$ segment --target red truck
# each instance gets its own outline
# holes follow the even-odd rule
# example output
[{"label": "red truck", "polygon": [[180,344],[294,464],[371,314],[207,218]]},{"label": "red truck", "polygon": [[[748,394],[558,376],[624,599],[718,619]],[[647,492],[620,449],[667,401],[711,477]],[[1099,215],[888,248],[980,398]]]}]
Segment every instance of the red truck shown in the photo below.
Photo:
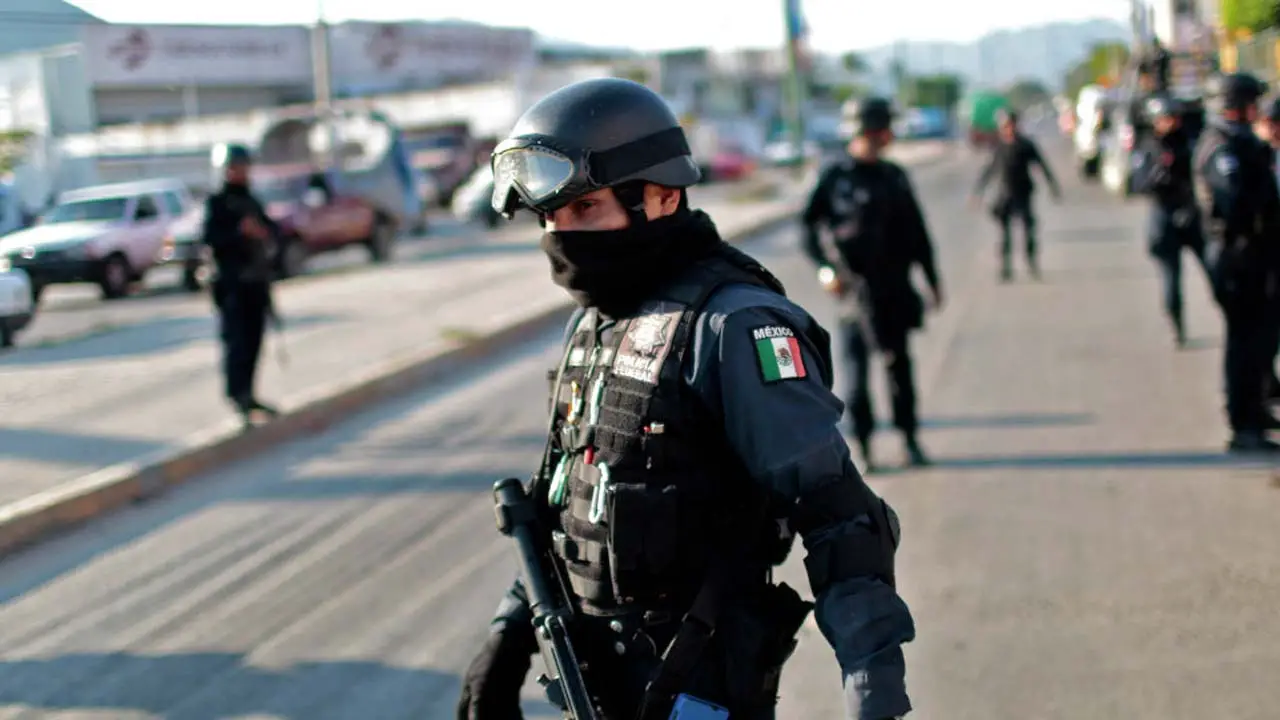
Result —
[{"label": "red truck", "polygon": [[397,232],[396,220],[383,212],[365,195],[346,189],[341,172],[316,172],[310,164],[255,166],[252,177],[253,192],[263,204],[268,215],[279,224],[282,232],[282,243],[276,254],[276,267],[279,277],[286,278],[302,274],[308,257],[354,245],[365,245],[373,262],[384,262],[390,259]]}]

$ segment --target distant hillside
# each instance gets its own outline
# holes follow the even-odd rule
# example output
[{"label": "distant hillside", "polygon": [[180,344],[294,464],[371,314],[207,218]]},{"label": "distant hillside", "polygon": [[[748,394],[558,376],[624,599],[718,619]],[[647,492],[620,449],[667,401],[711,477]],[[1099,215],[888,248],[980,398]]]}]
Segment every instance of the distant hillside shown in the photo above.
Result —
[{"label": "distant hillside", "polygon": [[[1131,36],[1128,27],[1112,20],[1099,19],[1077,22],[1057,22],[1046,25],[991,33],[971,43],[905,41],[899,45],[907,71],[913,74],[955,73],[966,77],[971,84],[1000,85],[1024,78],[1039,79],[1051,88],[1057,88],[1068,69],[1083,58],[1091,45],[1098,42],[1116,41],[1127,42]],[[894,45],[859,52],[876,71],[887,71],[895,51]]]}]

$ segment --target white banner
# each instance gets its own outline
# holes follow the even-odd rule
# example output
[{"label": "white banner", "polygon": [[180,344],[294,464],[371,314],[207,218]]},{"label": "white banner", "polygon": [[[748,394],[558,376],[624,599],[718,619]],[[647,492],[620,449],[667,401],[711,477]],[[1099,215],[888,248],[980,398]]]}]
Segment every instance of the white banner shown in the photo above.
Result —
[{"label": "white banner", "polygon": [[133,25],[88,25],[82,30],[86,69],[90,82],[96,86],[170,86],[187,84],[253,86],[311,84],[310,30],[302,27],[246,27]]},{"label": "white banner", "polygon": [[531,30],[448,23],[377,23],[349,22],[331,27],[330,50],[334,83],[340,86],[378,87],[427,86],[446,80],[505,78],[534,60],[534,37]]}]

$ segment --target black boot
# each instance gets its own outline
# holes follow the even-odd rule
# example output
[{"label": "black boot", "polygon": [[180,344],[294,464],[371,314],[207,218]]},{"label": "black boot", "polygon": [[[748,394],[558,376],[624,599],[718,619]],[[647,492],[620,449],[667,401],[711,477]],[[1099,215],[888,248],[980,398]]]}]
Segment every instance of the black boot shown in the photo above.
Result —
[{"label": "black boot", "polygon": [[876,468],[873,459],[870,438],[862,438],[858,440],[859,449],[864,465],[864,472],[869,474],[875,472]]},{"label": "black boot", "polygon": [[918,441],[914,436],[908,435],[904,440],[907,462],[908,465],[914,467],[923,467],[931,465],[931,462],[920,446]]}]

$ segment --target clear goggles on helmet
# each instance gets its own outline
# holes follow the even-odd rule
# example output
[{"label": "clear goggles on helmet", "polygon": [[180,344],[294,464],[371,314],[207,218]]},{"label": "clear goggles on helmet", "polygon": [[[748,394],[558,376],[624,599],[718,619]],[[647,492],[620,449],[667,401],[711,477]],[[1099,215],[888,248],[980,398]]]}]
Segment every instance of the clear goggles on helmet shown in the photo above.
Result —
[{"label": "clear goggles on helmet", "polygon": [[491,160],[494,183],[491,205],[496,212],[509,218],[521,206],[539,214],[548,214],[568,204],[578,197],[613,185],[631,177],[647,168],[675,157],[690,154],[681,128],[672,128],[605,151],[589,151],[572,148],[554,138],[541,135],[524,135],[508,139],[495,148]]}]

